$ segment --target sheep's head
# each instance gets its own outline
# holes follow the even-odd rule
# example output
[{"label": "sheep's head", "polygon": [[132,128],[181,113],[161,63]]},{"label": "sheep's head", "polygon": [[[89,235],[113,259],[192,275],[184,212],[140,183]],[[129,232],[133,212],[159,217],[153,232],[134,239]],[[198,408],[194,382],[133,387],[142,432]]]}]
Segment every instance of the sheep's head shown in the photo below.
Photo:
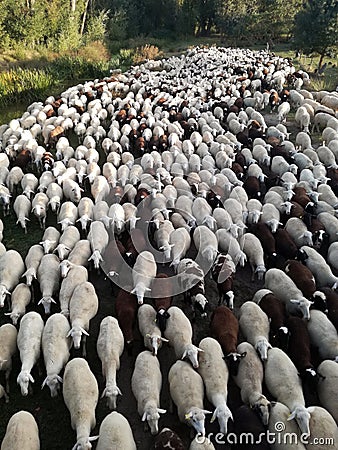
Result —
[{"label": "sheep's head", "polygon": [[151,431],[151,434],[154,435],[158,434],[158,423],[160,416],[160,414],[162,414],[166,413],[166,410],[158,408],[147,408],[142,417],[142,422],[147,421]]},{"label": "sheep's head", "polygon": [[287,420],[289,421],[293,419],[295,419],[302,433],[303,434],[310,435],[310,429],[309,425],[311,414],[314,410],[314,408],[312,407],[305,408],[304,406],[297,406],[292,412],[288,418]]},{"label": "sheep's head", "polygon": [[263,265],[258,265],[255,270],[255,273],[257,273],[258,280],[263,280],[264,275],[266,272],[266,267]]},{"label": "sheep's head", "polygon": [[5,286],[1,284],[0,287],[0,306],[1,308],[4,307],[4,303],[7,295],[11,295],[11,294]]},{"label": "sheep's head", "polygon": [[107,384],[102,394],[101,398],[102,398],[106,397],[107,401],[107,406],[111,409],[116,409],[116,405],[117,397],[118,395],[122,395],[122,393],[116,384],[108,383]]},{"label": "sheep's head", "polygon": [[220,432],[225,435],[227,434],[227,427],[228,421],[229,419],[233,420],[233,417],[231,411],[225,402],[224,405],[221,405],[217,406],[214,412],[210,421],[210,423],[214,422],[217,417],[217,421],[218,420],[220,428]]},{"label": "sheep's head", "polygon": [[51,397],[56,397],[60,388],[60,383],[62,383],[62,379],[59,375],[55,374],[51,375],[48,375],[43,382],[42,385],[41,389],[43,389],[46,384],[49,388],[51,393]]},{"label": "sheep's head", "polygon": [[205,434],[205,414],[212,414],[212,412],[198,408],[192,408],[186,415],[185,413],[185,418],[189,425],[190,425],[195,429],[197,433],[202,435],[203,437]]},{"label": "sheep's head", "polygon": [[239,365],[242,358],[246,356],[247,352],[238,353],[236,352],[231,352],[223,358],[227,363],[229,367],[229,371],[232,376],[236,376],[238,372]]},{"label": "sheep's head", "polygon": [[268,342],[266,338],[262,337],[262,338],[257,340],[255,347],[256,350],[259,354],[262,361],[266,361],[268,357],[268,349],[272,348],[271,344]]},{"label": "sheep's head", "polygon": [[91,256],[88,260],[89,261],[93,260],[94,268],[98,270],[100,266],[100,264],[103,260],[103,259],[99,250],[95,250]]},{"label": "sheep's head", "polygon": [[63,260],[59,265],[61,278],[66,278],[71,267],[71,263],[67,260]]},{"label": "sheep's head", "polygon": [[302,298],[300,299],[291,299],[290,302],[291,303],[295,304],[297,308],[301,313],[304,319],[309,320],[310,318],[310,306],[311,306],[313,302],[306,299],[307,298]]},{"label": "sheep's head", "polygon": [[90,450],[92,449],[92,445],[91,442],[96,440],[100,437],[98,436],[95,436],[91,437],[80,437],[75,445],[72,449],[73,450]]},{"label": "sheep's head", "polygon": [[51,297],[43,297],[38,303],[38,305],[42,304],[44,308],[45,314],[50,314],[51,310],[51,305],[52,303],[56,304],[56,301]]},{"label": "sheep's head", "polygon": [[206,314],[206,312],[205,312],[208,302],[208,301],[204,295],[200,293],[194,297],[194,306],[195,304],[197,308],[201,310],[201,315]]},{"label": "sheep's head", "polygon": [[252,406],[253,408],[258,414],[264,425],[268,425],[270,409],[271,409],[271,403],[267,400],[265,396],[262,395],[260,399]]},{"label": "sheep's head", "polygon": [[194,368],[199,368],[198,355],[199,352],[203,352],[203,350],[199,348],[192,344],[187,344],[181,359],[188,358],[192,364]]},{"label": "sheep's head", "polygon": [[29,383],[30,381],[34,384],[34,380],[30,372],[26,371],[21,371],[18,376],[17,378],[17,382],[20,386],[22,395],[25,396],[29,395],[28,394]]},{"label": "sheep's head", "polygon": [[74,347],[75,349],[79,349],[80,347],[82,335],[83,333],[85,336],[89,336],[88,332],[83,328],[79,326],[75,326],[68,332],[67,337],[71,336],[73,340]]}]

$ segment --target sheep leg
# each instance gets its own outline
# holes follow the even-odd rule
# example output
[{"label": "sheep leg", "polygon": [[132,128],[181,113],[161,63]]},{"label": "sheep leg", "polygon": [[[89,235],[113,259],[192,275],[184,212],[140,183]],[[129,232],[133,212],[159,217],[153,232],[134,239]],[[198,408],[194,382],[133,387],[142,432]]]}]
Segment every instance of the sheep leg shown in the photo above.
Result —
[{"label": "sheep leg", "polygon": [[255,269],[254,265],[250,263],[251,268],[252,272],[251,281],[253,282],[255,279]]},{"label": "sheep leg", "polygon": [[83,334],[82,337],[82,355],[85,359],[86,357],[86,335]]},{"label": "sheep leg", "polygon": [[9,370],[6,370],[5,374],[6,388],[6,392],[8,393],[10,392],[9,381],[9,377],[11,372],[11,368],[7,369]]}]

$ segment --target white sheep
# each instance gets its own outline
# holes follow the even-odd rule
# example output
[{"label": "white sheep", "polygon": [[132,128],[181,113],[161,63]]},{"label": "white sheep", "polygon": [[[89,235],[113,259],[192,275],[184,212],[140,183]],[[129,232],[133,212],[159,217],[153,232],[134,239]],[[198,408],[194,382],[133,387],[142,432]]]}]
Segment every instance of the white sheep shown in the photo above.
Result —
[{"label": "white sheep", "polygon": [[291,413],[287,420],[295,419],[302,433],[310,434],[309,421],[310,423],[310,409],[305,407],[305,402],[302,388],[302,384],[296,368],[288,355],[278,348],[274,347],[268,351],[268,358],[265,364],[265,383],[269,392],[277,401],[282,403],[290,409]]},{"label": "white sheep", "polygon": [[40,450],[39,430],[36,421],[31,413],[21,410],[12,415],[7,425],[6,432],[2,441],[1,450],[19,450],[24,448],[26,450]]},{"label": "white sheep", "polygon": [[57,223],[61,225],[61,230],[64,231],[68,225],[75,225],[76,221],[78,217],[78,210],[77,206],[73,203],[69,201],[66,201],[62,203],[57,215]]},{"label": "white sheep", "polygon": [[239,240],[241,250],[245,253],[247,261],[249,262],[252,271],[252,275],[251,280],[254,281],[255,275],[256,273],[258,280],[262,280],[266,271],[264,259],[264,252],[260,241],[254,234],[250,233],[245,233]]},{"label": "white sheep", "polygon": [[241,305],[239,312],[239,325],[244,337],[255,349],[259,354],[263,362],[268,358],[268,351],[271,347],[269,340],[270,323],[268,318],[264,311],[255,303],[252,301],[247,301]]},{"label": "white sheep", "polygon": [[265,288],[271,290],[274,294],[276,296],[286,304],[287,311],[292,314],[301,313],[304,319],[310,320],[310,307],[312,302],[305,298],[302,293],[288,275],[281,270],[276,268],[272,268],[267,271],[265,275]]},{"label": "white sheep", "polygon": [[57,184],[57,183],[54,182],[49,184],[46,191],[46,195],[47,195],[49,199],[48,204],[52,211],[53,212],[57,213],[58,212],[61,205],[61,202],[63,198],[63,192],[62,187]]},{"label": "white sheep", "polygon": [[47,215],[47,209],[49,200],[48,196],[44,193],[40,192],[36,194],[35,195],[32,201],[32,211],[37,219],[39,223],[41,228],[44,229]]},{"label": "white sheep", "polygon": [[199,365],[198,360],[198,353],[202,351],[201,349],[192,344],[192,327],[190,321],[180,308],[172,305],[168,310],[169,316],[164,334],[169,341],[170,345],[174,347],[176,358],[180,358],[183,359],[187,357],[190,361],[194,368],[198,368]]},{"label": "white sheep", "polygon": [[204,436],[196,435],[194,439],[191,443],[189,449],[190,450],[215,450],[215,448],[210,439]]},{"label": "white sheep", "polygon": [[90,243],[92,254],[88,261],[94,260],[93,261],[95,269],[99,269],[99,265],[103,260],[102,256],[108,244],[109,240],[109,236],[103,223],[98,220],[94,220],[90,225],[90,229],[87,238]]},{"label": "white sheep", "polygon": [[42,297],[38,304],[42,304],[44,308],[46,314],[50,314],[51,304],[56,302],[53,297],[58,291],[60,286],[60,279],[59,268],[60,260],[56,255],[52,254],[47,254],[42,257],[40,264],[37,271],[37,277],[42,295]]},{"label": "white sheep", "polygon": [[127,202],[122,205],[124,211],[125,223],[125,227],[129,232],[135,229],[138,220],[140,220],[140,217],[137,217],[137,207],[133,204],[129,202]]},{"label": "white sheep", "polygon": [[194,428],[196,432],[204,436],[205,434],[205,414],[212,414],[210,411],[204,410],[203,404],[204,394],[204,389],[202,377],[191,367],[191,365],[183,361],[178,361],[172,365],[169,371],[168,378],[170,394],[172,401],[176,404],[178,412],[179,419],[182,423],[186,423]]},{"label": "white sheep", "polygon": [[67,260],[63,260],[60,264],[60,273],[62,278],[66,277],[72,264],[87,267],[88,265],[88,260],[91,254],[91,250],[90,243],[87,239],[82,239],[76,243],[73,249],[70,253]]},{"label": "white sheep", "polygon": [[329,241],[330,243],[337,242],[338,240],[338,219],[331,214],[327,212],[320,212],[317,217],[319,221],[323,224],[326,232],[329,236]]},{"label": "white sheep", "polygon": [[76,431],[77,441],[72,450],[88,450],[92,447],[90,442],[97,439],[97,437],[90,437],[90,430],[96,426],[95,410],[98,400],[99,391],[96,379],[89,367],[87,361],[81,358],[75,358],[67,363],[64,374],[63,381],[63,393],[64,401],[70,413],[71,419],[71,426]]},{"label": "white sheep", "polygon": [[133,435],[132,430],[127,419],[121,414],[117,412],[112,412],[105,417],[102,422],[100,426],[99,433],[99,439],[97,443],[96,450],[122,449],[125,450],[137,450]]},{"label": "white sheep", "polygon": [[0,327],[0,370],[5,372],[6,388],[6,392],[4,389],[3,391],[6,402],[9,400],[7,394],[9,391],[9,378],[12,368],[12,358],[17,348],[17,331],[14,325],[10,324],[5,324]]},{"label": "white sheep", "polygon": [[259,200],[255,199],[251,199],[247,201],[246,209],[247,207],[246,221],[249,225],[258,223],[259,220],[262,214],[262,204]]},{"label": "white sheep", "polygon": [[106,178],[102,175],[97,175],[91,185],[91,193],[94,199],[95,204],[103,200],[108,196],[110,189],[109,183],[108,182]]},{"label": "white sheep", "polygon": [[[306,450],[306,448],[301,441],[300,431],[295,421],[293,420],[289,421],[290,411],[287,406],[279,402],[275,402],[272,406],[270,411],[268,428],[270,433],[276,433],[276,430],[278,430],[278,438],[271,445],[271,450]],[[279,429],[279,424],[283,423],[283,429]]]},{"label": "white sheep", "polygon": [[21,370],[17,378],[17,383],[20,385],[22,396],[28,396],[29,382],[34,383],[34,380],[30,372],[39,359],[41,351],[41,341],[44,323],[39,313],[32,311],[27,313],[22,317],[17,337],[17,345],[19,350],[21,363]]},{"label": "white sheep", "polygon": [[311,122],[311,118],[309,113],[305,107],[303,106],[299,106],[295,114],[295,121],[301,130],[307,133],[309,133],[309,127]]},{"label": "white sheep", "polygon": [[212,230],[216,229],[215,228],[215,220],[212,216],[212,209],[211,207],[204,198],[198,197],[194,200],[194,201],[192,205],[192,214],[195,218],[197,226],[198,225],[205,225]]},{"label": "white sheep", "polygon": [[289,171],[292,173],[296,174],[298,169],[296,165],[294,164],[290,164],[286,161],[284,157],[282,156],[277,155],[272,158],[271,167],[271,171],[275,174],[281,177],[284,173]]},{"label": "white sheep", "polygon": [[112,232],[116,234],[117,235],[121,235],[125,228],[125,213],[124,209],[121,204],[116,203],[116,204],[111,205],[108,212],[108,217],[112,219],[110,224]]},{"label": "white sheep", "polygon": [[312,238],[312,234],[307,228],[306,224],[302,220],[297,217],[291,217],[286,223],[284,229],[288,232],[290,236],[297,246],[299,248],[304,245],[307,245],[312,247],[313,243]]},{"label": "white sheep", "polygon": [[263,373],[263,366],[253,346],[247,342],[243,342],[237,346],[237,352],[246,356],[240,360],[237,375],[233,378],[240,389],[241,398],[243,402],[255,410],[258,414],[264,425],[268,424],[269,417],[270,403],[262,393]]},{"label": "white sheep", "polygon": [[26,310],[26,306],[30,303],[32,295],[29,286],[23,283],[19,283],[15,288],[12,293],[11,298],[11,312],[4,314],[9,315],[14,325],[17,325],[18,319],[25,314]]},{"label": "white sheep", "polygon": [[337,197],[330,186],[326,184],[320,184],[317,190],[320,196],[321,200],[326,202],[334,208],[338,206],[338,199]]},{"label": "white sheep", "polygon": [[138,413],[144,423],[146,420],[153,435],[158,433],[158,421],[160,417],[160,414],[164,414],[166,410],[160,408],[160,393],[162,385],[162,376],[159,362],[157,358],[152,355],[152,353],[147,350],[142,352],[137,356],[134,369],[131,380],[132,391],[137,401]]},{"label": "white sheep", "polygon": [[[63,277],[60,288],[59,294],[59,298],[61,313],[67,317],[69,316],[69,303],[75,288],[82,283],[88,281],[88,273],[86,268],[80,265],[76,265],[68,261],[66,266],[67,270],[67,276]],[[60,264],[60,272],[62,275],[62,269],[64,269],[63,261]]]},{"label": "white sheep", "polygon": [[50,171],[44,171],[41,175],[39,179],[39,184],[38,188],[37,188],[39,192],[46,192],[50,184],[52,184],[55,180],[55,178],[52,172]]},{"label": "white sheep", "polygon": [[[331,414],[325,409],[319,406],[314,406],[307,409],[311,409],[310,428],[310,437],[307,442],[308,442],[307,448],[312,447],[311,443],[314,444],[317,450],[328,450],[332,449],[332,446],[335,447],[338,439],[338,429],[337,424]],[[323,437],[326,439],[323,441]]]},{"label": "white sheep", "polygon": [[272,233],[276,232],[279,225],[281,225],[280,218],[280,213],[277,207],[275,206],[271,203],[265,203],[262,207],[262,214],[260,220],[262,222],[266,224],[270,228]]},{"label": "white sheep", "polygon": [[277,117],[278,121],[282,123],[287,121],[286,120],[287,116],[290,111],[290,104],[287,102],[282,102],[278,107],[278,112]]},{"label": "white sheep", "polygon": [[312,310],[310,319],[308,323],[308,329],[312,345],[318,349],[319,356],[323,359],[333,359],[338,363],[338,335],[336,329],[332,323],[322,311],[318,310]]},{"label": "white sheep", "polygon": [[208,272],[217,256],[218,252],[218,243],[216,235],[205,225],[201,225],[196,227],[193,234],[193,240],[196,247],[198,253],[196,259],[196,263],[200,264],[205,274]]},{"label": "white sheep", "polygon": [[179,227],[170,233],[169,240],[169,244],[171,248],[171,259],[172,261],[170,265],[176,268],[182,258],[184,258],[191,245],[191,238],[189,233],[185,227]]},{"label": "white sheep", "polygon": [[69,319],[72,327],[68,334],[68,335],[72,337],[75,349],[79,349],[82,335],[83,335],[83,356],[86,356],[86,336],[89,336],[88,332],[90,320],[95,316],[98,310],[98,298],[94,286],[89,281],[82,283],[75,288],[69,303]]},{"label": "white sheep", "polygon": [[22,258],[20,254],[15,250],[8,250],[0,256],[0,307],[3,308],[7,293],[9,296],[12,290],[19,284],[19,281],[23,274],[25,269],[24,263]]},{"label": "white sheep", "polygon": [[77,182],[71,179],[67,179],[63,182],[62,186],[64,197],[68,200],[73,202],[74,203],[78,204],[81,198],[81,193],[83,190],[78,184]]},{"label": "white sheep", "polygon": [[234,238],[232,234],[223,229],[218,229],[215,234],[218,241],[218,246],[221,251],[226,253],[230,255],[236,266],[239,264],[243,267],[247,258],[245,253],[241,250],[239,242]]},{"label": "white sheep", "polygon": [[77,222],[80,222],[82,231],[85,232],[87,231],[88,225],[93,219],[93,209],[94,205],[92,200],[88,197],[84,197],[82,198],[81,198],[78,204],[78,211],[79,219],[77,219]]},{"label": "white sheep", "polygon": [[51,226],[46,228],[42,237],[42,239],[39,243],[43,248],[45,254],[53,252],[57,246],[59,241],[60,235],[60,233],[55,227]]},{"label": "white sheep", "polygon": [[99,333],[96,346],[98,355],[102,364],[102,374],[106,381],[106,385],[101,397],[107,397],[107,404],[110,409],[116,409],[116,404],[117,396],[122,394],[116,383],[116,372],[120,367],[120,360],[124,347],[124,337],[118,323],[117,319],[111,316],[107,316],[101,321]]},{"label": "white sheep", "polygon": [[314,249],[310,247],[306,246],[302,246],[299,251],[299,259],[310,269],[314,276],[318,288],[324,287],[328,286],[336,289],[338,285],[338,278],[332,272],[330,266],[326,262],[324,258]]},{"label": "white sheep", "polygon": [[317,371],[320,376],[318,384],[318,395],[321,405],[326,408],[336,421],[338,421],[338,406],[335,400],[336,392],[336,382],[338,375],[338,365],[336,362],[329,360],[324,360],[318,367]]},{"label": "white sheep", "polygon": [[307,149],[312,149],[311,137],[306,133],[302,131],[297,133],[295,143],[296,143],[296,147],[302,151],[302,152]]},{"label": "white sheep", "polygon": [[16,198],[13,204],[13,208],[15,213],[17,217],[17,221],[16,224],[20,224],[23,229],[26,234],[27,232],[27,227],[26,222],[30,221],[29,220],[29,216],[31,209],[31,202],[25,195],[21,194],[16,197]]},{"label": "white sheep", "polygon": [[152,282],[156,275],[157,269],[156,263],[153,255],[148,251],[143,251],[137,256],[136,261],[134,265],[132,273],[133,287],[131,293],[136,294],[138,300],[138,304],[141,305],[143,304],[143,300],[146,293],[151,291],[150,287]]},{"label": "white sheep", "polygon": [[37,188],[38,184],[39,183],[37,178],[34,174],[30,173],[26,173],[21,180],[21,185],[23,193],[23,195],[26,195],[29,199],[34,195]]},{"label": "white sheep", "polygon": [[336,270],[338,270],[338,242],[333,242],[329,247],[328,249],[327,258],[328,263]]},{"label": "white sheep", "polygon": [[[270,158],[269,154],[267,150],[263,145],[258,144],[253,147],[252,154],[253,158],[258,162],[260,166],[264,166],[262,165],[269,166],[270,164]],[[252,164],[250,164],[248,170],[254,170],[249,168]]]},{"label": "white sheep", "polygon": [[169,242],[171,233],[175,230],[170,220],[164,220],[159,223],[158,229],[154,231],[154,239],[156,243],[157,248],[164,253],[164,261],[168,261],[170,258],[171,250],[172,246]]},{"label": "white sheep", "polygon": [[59,242],[57,246],[54,251],[54,253],[57,253],[60,260],[61,261],[67,257],[76,244],[80,239],[80,232],[75,226],[71,225],[64,230],[59,239]]},{"label": "white sheep", "polygon": [[41,260],[44,255],[44,251],[41,245],[35,244],[30,247],[27,254],[25,258],[25,265],[27,270],[23,273],[22,277],[25,277],[27,286],[31,286],[33,281],[37,276],[37,271],[40,264]]},{"label": "white sheep", "polygon": [[51,397],[56,397],[58,393],[62,379],[59,375],[69,359],[70,355],[69,351],[71,346],[71,341],[67,334],[69,333],[70,327],[68,320],[61,313],[55,313],[47,319],[42,335],[42,349],[47,375],[42,384],[42,389],[46,384],[49,388],[51,393]]},{"label": "white sheep", "polygon": [[6,185],[8,188],[10,193],[13,195],[15,190],[17,191],[18,185],[20,184],[24,174],[21,168],[17,166],[13,166],[10,170],[7,176],[6,181]]},{"label": "white sheep", "polygon": [[224,356],[220,344],[214,339],[210,337],[206,337],[200,341],[199,346],[203,351],[200,356],[198,372],[201,375],[205,385],[207,399],[212,403],[215,408],[211,421],[212,422],[217,419],[219,423],[221,433],[227,434],[227,428],[228,420],[233,418],[232,414],[227,404],[228,389],[227,389],[229,374],[227,366],[224,360]]},{"label": "white sheep", "polygon": [[138,310],[138,323],[140,332],[144,339],[144,343],[145,347],[152,351],[153,355],[157,356],[157,352],[161,347],[163,342],[167,342],[169,341],[161,336],[161,332],[156,322],[156,318],[157,312],[151,305],[147,304],[142,304]]}]

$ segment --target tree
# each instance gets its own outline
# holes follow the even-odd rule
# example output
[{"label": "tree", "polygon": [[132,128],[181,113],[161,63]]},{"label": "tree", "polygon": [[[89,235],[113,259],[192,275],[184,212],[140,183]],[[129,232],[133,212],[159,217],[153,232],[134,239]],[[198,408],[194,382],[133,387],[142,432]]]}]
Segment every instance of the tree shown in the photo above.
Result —
[{"label": "tree", "polygon": [[295,49],[300,50],[306,54],[317,53],[320,57],[318,67],[320,70],[325,56],[338,45],[338,4],[337,0],[308,0],[303,10],[298,13],[295,19],[294,38],[294,45]]}]

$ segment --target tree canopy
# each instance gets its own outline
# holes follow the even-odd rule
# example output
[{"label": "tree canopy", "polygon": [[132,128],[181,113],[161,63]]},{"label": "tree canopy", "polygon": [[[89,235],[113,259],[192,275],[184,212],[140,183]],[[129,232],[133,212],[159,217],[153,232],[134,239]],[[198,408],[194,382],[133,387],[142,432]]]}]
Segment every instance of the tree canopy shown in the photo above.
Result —
[{"label": "tree canopy", "polygon": [[302,0],[252,0],[248,2],[232,0],[6,0],[0,0],[2,14],[0,18],[0,48],[10,48],[16,45],[25,48],[46,48],[53,51],[75,50],[84,43],[95,40],[104,40],[109,44],[118,43],[117,47],[121,48],[126,39],[145,37],[172,39],[193,36],[210,36],[216,33],[232,44],[288,40],[294,35],[295,47],[307,53],[314,52],[324,55],[337,44],[338,35],[337,24],[337,0],[308,0],[304,5]]},{"label": "tree canopy", "polygon": [[338,4],[337,0],[308,0],[304,8],[295,16],[294,41],[295,48],[301,50],[306,54],[316,53],[320,55],[319,68],[321,67],[324,57],[329,55],[329,52],[336,48],[338,44]]}]

